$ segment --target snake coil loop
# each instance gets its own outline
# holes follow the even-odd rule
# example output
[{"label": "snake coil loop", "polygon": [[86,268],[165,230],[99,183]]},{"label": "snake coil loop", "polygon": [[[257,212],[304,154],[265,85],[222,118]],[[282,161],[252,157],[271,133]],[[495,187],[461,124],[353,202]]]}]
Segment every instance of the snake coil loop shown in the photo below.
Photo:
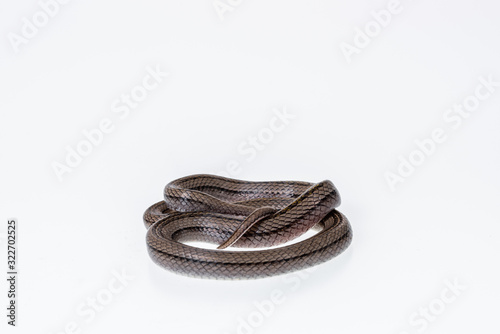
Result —
[{"label": "snake coil loop", "polygon": [[[146,239],[150,256],[158,265],[177,273],[195,277],[226,279],[243,279],[267,277],[306,268],[326,261],[338,255],[348,247],[352,239],[352,230],[346,217],[335,209],[340,203],[340,197],[333,183],[327,180],[315,184],[306,182],[292,181],[259,182],[243,181],[210,175],[201,174],[184,177],[171,182],[164,188],[164,200],[153,205],[146,210],[143,219],[148,230]],[[312,228],[321,229],[314,236],[299,242],[276,248],[268,248],[286,243],[305,233]],[[217,250],[199,248],[183,244],[187,241],[203,241],[219,245]],[[267,248],[253,251],[220,250],[228,247]]]}]

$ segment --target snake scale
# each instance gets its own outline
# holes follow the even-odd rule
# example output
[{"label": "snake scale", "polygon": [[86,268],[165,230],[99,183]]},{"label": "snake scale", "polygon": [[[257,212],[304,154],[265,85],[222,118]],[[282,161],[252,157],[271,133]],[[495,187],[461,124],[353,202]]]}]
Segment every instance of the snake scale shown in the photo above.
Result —
[{"label": "snake scale", "polygon": [[[258,182],[244,181],[211,175],[200,174],[184,177],[168,183],[164,190],[164,200],[149,207],[142,218],[148,229],[146,239],[150,257],[159,265],[176,273],[194,277],[222,279],[245,279],[267,277],[302,269],[324,262],[338,255],[348,247],[352,238],[352,229],[346,217],[335,209],[340,203],[340,197],[333,183],[327,180],[317,183],[290,181]],[[273,247],[289,242],[312,228],[319,230],[315,235],[302,241],[279,247]],[[218,249],[206,249],[184,244],[189,241],[201,241],[219,245]],[[222,250],[228,247],[265,248],[257,250]]]}]

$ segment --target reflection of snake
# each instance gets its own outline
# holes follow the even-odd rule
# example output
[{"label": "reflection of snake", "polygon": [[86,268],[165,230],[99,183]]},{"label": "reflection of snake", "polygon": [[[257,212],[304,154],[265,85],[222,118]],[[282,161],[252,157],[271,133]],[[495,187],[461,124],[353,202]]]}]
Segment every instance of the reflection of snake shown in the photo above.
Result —
[{"label": "reflection of snake", "polygon": [[[315,184],[304,182],[287,181],[269,182],[249,182],[209,175],[193,175],[173,181],[166,186],[164,192],[164,200],[149,207],[144,214],[144,224],[148,227],[147,238],[148,251],[152,259],[161,266],[177,273],[195,277],[232,279],[266,277],[309,267],[331,259],[347,248],[352,238],[352,230],[346,217],[334,209],[340,204],[340,196],[331,181],[325,181]],[[220,244],[218,248],[235,247],[255,248],[275,246],[291,240],[303,234],[313,226],[318,227],[321,231],[305,240],[282,247],[252,251],[227,251],[199,248],[183,244],[184,241],[200,241]]]}]

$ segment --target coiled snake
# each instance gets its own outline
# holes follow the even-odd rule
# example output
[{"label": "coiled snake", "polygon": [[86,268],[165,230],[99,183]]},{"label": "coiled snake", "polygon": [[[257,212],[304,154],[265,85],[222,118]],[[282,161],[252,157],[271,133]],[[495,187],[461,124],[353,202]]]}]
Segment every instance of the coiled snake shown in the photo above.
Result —
[{"label": "coiled snake", "polygon": [[[352,238],[352,230],[346,217],[335,209],[340,203],[340,197],[333,183],[327,180],[315,184],[306,182],[289,181],[259,182],[242,181],[211,175],[192,175],[168,183],[164,190],[164,200],[153,205],[146,210],[143,217],[145,225],[148,229],[146,238],[150,257],[160,266],[177,273],[195,277],[229,279],[242,279],[266,277],[298,270],[324,262],[339,254],[349,246]],[[229,247],[259,248],[275,246],[285,243],[301,235],[313,227],[321,230],[317,234],[305,240],[281,247],[259,250],[236,251],[220,250]],[[184,244],[187,241],[202,241],[220,245],[217,250],[200,248]]]}]

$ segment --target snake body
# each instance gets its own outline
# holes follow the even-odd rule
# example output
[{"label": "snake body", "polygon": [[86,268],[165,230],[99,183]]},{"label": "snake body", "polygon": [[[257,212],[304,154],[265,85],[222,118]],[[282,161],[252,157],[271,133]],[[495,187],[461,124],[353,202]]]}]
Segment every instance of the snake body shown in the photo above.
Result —
[{"label": "snake body", "polygon": [[[317,183],[293,181],[258,182],[236,180],[212,175],[201,174],[184,177],[171,182],[164,188],[164,200],[149,207],[142,217],[148,230],[146,237],[149,255],[158,265],[177,273],[195,277],[223,279],[243,279],[267,277],[306,268],[326,261],[339,254],[349,246],[352,238],[352,230],[346,217],[335,209],[340,203],[340,197],[333,183],[327,180]],[[318,234],[299,242],[276,248],[268,248],[291,241],[312,228],[319,229]],[[200,248],[187,245],[185,241],[202,241],[219,245],[217,250]],[[228,247],[267,248],[259,250],[221,250]]]}]

